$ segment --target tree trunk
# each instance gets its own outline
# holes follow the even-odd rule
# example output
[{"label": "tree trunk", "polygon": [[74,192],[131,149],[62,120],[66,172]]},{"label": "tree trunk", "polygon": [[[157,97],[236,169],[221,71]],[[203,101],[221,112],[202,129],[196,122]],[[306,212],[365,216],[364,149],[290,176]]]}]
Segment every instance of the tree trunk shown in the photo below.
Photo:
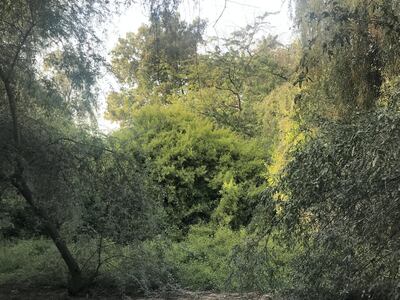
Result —
[{"label": "tree trunk", "polygon": [[45,211],[36,206],[34,200],[32,192],[25,180],[22,176],[18,176],[15,180],[14,185],[22,196],[23,196],[34,212],[37,217],[42,221],[43,228],[50,237],[54,243],[62,257],[64,261],[67,266],[70,276],[68,284],[68,291],[71,295],[75,295],[85,288],[86,283],[83,277],[79,266],[66,244],[60,235],[55,225],[50,220]]}]

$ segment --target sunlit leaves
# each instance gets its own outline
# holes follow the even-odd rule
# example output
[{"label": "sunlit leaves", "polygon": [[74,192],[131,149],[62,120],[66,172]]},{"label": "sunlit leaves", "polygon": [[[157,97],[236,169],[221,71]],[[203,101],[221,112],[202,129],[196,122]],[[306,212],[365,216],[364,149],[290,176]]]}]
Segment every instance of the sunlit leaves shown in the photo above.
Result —
[{"label": "sunlit leaves", "polygon": [[219,217],[229,216],[228,223],[233,226],[245,225],[249,220],[258,197],[263,188],[264,180],[265,156],[256,142],[246,141],[227,129],[218,129],[209,121],[199,117],[189,111],[182,105],[176,104],[166,107],[154,105],[143,108],[134,115],[131,128],[122,130],[118,135],[121,139],[127,150],[143,159],[155,183],[161,185],[165,193],[164,204],[166,208],[171,222],[180,226],[185,226],[202,221],[209,221],[216,207],[220,206],[220,212],[216,213]]}]

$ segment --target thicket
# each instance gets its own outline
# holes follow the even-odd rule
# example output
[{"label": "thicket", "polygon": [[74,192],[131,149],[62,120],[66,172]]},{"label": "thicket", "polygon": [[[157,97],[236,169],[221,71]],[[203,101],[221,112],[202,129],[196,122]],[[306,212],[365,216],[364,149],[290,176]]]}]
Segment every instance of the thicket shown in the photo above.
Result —
[{"label": "thicket", "polygon": [[[277,37],[259,35],[267,25],[268,13],[256,18],[253,24],[235,32],[206,51],[199,50],[202,45],[214,45],[204,38],[205,20],[182,21],[178,12],[179,1],[146,1],[150,19],[137,32],[120,39],[112,52],[110,69],[95,50],[100,42],[95,29],[100,21],[129,2],[49,1],[3,1],[0,5],[1,58],[0,73],[0,285],[38,287],[44,285],[67,288],[71,296],[99,286],[128,294],[184,289],[226,291],[260,291],[295,298],[318,299],[397,299],[399,295],[399,161],[400,122],[398,109],[400,1],[314,0],[289,2],[299,37],[289,45],[280,44]],[[106,135],[98,131],[94,113],[98,97],[95,82],[103,71],[111,71],[121,88],[108,93],[106,117],[120,124],[119,129]]]}]

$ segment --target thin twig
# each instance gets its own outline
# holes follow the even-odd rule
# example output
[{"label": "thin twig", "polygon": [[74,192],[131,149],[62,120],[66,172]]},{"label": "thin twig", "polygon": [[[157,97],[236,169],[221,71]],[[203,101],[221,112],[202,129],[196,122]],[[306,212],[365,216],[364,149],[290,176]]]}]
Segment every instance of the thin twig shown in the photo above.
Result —
[{"label": "thin twig", "polygon": [[227,0],[225,0],[223,9],[220,14],[218,18],[216,20],[213,26],[214,29],[215,27],[219,21],[222,17],[227,7]]}]

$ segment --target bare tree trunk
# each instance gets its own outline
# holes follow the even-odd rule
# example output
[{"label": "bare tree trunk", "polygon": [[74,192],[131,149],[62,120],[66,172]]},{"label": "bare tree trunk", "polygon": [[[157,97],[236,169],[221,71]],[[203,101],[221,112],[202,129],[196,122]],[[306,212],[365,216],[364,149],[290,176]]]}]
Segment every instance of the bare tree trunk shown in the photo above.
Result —
[{"label": "bare tree trunk", "polygon": [[50,237],[54,243],[62,257],[68,269],[70,277],[68,284],[68,290],[71,295],[74,295],[78,293],[84,288],[86,283],[82,276],[80,268],[77,262],[71,253],[65,242],[60,235],[54,223],[51,222],[50,219],[44,210],[35,205],[34,198],[31,190],[22,176],[17,176],[14,181],[13,184],[19,192],[24,198],[30,206],[37,217],[41,220],[43,227],[46,232]]}]

